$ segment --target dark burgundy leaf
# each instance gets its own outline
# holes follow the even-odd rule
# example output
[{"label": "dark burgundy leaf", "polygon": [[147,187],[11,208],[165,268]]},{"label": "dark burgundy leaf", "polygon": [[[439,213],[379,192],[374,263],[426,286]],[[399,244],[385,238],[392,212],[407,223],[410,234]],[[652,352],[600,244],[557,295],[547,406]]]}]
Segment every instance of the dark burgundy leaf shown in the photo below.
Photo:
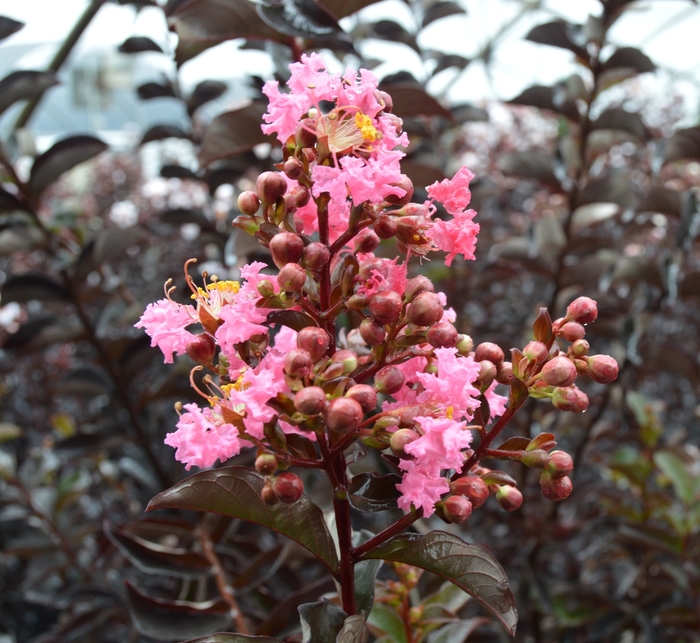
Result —
[{"label": "dark burgundy leaf", "polygon": [[188,168],[175,164],[161,166],[160,176],[164,178],[173,178],[198,180],[198,177],[194,172]]},{"label": "dark burgundy leaf", "polygon": [[485,483],[489,485],[494,484],[513,486],[515,486],[516,482],[510,475],[503,471],[497,470],[493,470],[483,474],[482,478]]},{"label": "dark burgundy leaf", "polygon": [[113,392],[113,388],[109,380],[107,380],[103,373],[91,367],[84,367],[74,369],[64,374],[54,385],[54,390],[63,395],[68,395],[84,397],[93,397],[101,395],[111,395]]},{"label": "dark burgundy leaf", "polygon": [[172,641],[179,641],[186,637],[200,637],[217,630],[227,627],[231,623],[230,610],[227,604],[221,600],[205,602],[170,601],[146,595],[139,590],[129,581],[125,579],[126,596],[130,613],[133,621],[139,631],[145,636]]},{"label": "dark burgundy leaf", "polygon": [[414,116],[440,116],[449,120],[452,118],[450,111],[441,105],[436,99],[431,96],[420,87],[407,84],[393,84],[389,87],[383,88],[391,94],[393,102],[393,111],[399,116],[403,118]]},{"label": "dark burgundy leaf", "polygon": [[182,481],[170,489],[159,494],[149,502],[147,510],[166,508],[178,508],[212,512],[235,517],[265,526],[294,540],[312,552],[335,573],[338,565],[335,545],[326,526],[322,511],[305,496],[293,504],[279,503],[271,506],[264,503],[260,497],[265,478],[245,467],[228,467],[220,469],[200,472]]},{"label": "dark burgundy leaf", "polygon": [[143,36],[135,36],[126,39],[119,47],[118,51],[122,53],[132,54],[150,51],[163,53],[162,48],[150,38]]},{"label": "dark burgundy leaf", "polygon": [[[514,377],[510,382],[509,403],[510,406],[517,406],[530,395],[527,387],[524,382]],[[517,353],[513,356],[517,355]]]},{"label": "dark burgundy leaf", "polygon": [[193,639],[183,642],[184,643],[283,643],[281,640],[264,636],[252,636],[233,633],[218,632],[204,637]]},{"label": "dark burgundy leaf", "polygon": [[508,439],[504,442],[497,448],[500,450],[515,451],[519,451],[527,449],[528,445],[530,444],[530,440],[528,438],[521,436],[515,436]]},{"label": "dark burgundy leaf", "polygon": [[[373,604],[376,584],[376,577],[379,570],[383,564],[381,560],[373,560],[369,559],[355,563],[355,592],[357,608],[359,613],[367,615],[370,613]],[[353,547],[357,547],[369,540],[375,535],[371,532],[364,529],[358,532],[354,532],[352,536],[352,543]]]},{"label": "dark burgundy leaf", "polygon": [[187,102],[188,112],[191,115],[201,106],[210,101],[214,100],[224,94],[228,88],[227,84],[219,81],[211,80],[205,80],[197,84],[192,92]]},{"label": "dark burgundy leaf", "polygon": [[637,73],[655,72],[656,67],[649,57],[641,51],[632,47],[617,48],[610,57],[602,64],[602,70],[605,71],[615,68],[629,68],[633,70]]},{"label": "dark burgundy leaf", "polygon": [[462,56],[454,54],[442,54],[437,59],[437,64],[434,70],[432,71],[432,75],[436,75],[442,71],[454,67],[460,70],[464,69],[469,64],[470,60]]},{"label": "dark burgundy leaf", "polygon": [[172,225],[180,225],[192,223],[199,225],[201,227],[207,227],[212,224],[202,212],[183,208],[178,208],[164,211],[161,215],[161,220]]},{"label": "dark burgundy leaf", "polygon": [[401,477],[395,474],[389,474],[381,476],[375,471],[361,473],[353,477],[348,489],[351,504],[358,510],[366,512],[374,512],[397,508],[397,501],[401,494],[396,488],[397,484],[401,482]]},{"label": "dark burgundy leaf", "polygon": [[5,16],[0,15],[0,41],[8,37],[21,29],[26,23],[21,22]]},{"label": "dark burgundy leaf", "polygon": [[665,164],[680,160],[700,160],[700,127],[697,126],[680,130],[675,133],[668,142],[666,147],[664,161]]},{"label": "dark burgundy leaf", "polygon": [[261,131],[262,117],[266,107],[255,102],[245,107],[219,115],[210,123],[205,132],[199,154],[200,162],[205,166],[215,161],[236,155],[251,149],[256,145],[271,140]]},{"label": "dark burgundy leaf", "polygon": [[580,194],[577,205],[583,205],[591,203],[600,203],[604,202],[617,204],[624,208],[628,208],[635,207],[638,201],[632,181],[627,177],[623,175],[611,175],[604,178],[592,181],[584,187]]},{"label": "dark burgundy leaf", "polygon": [[98,155],[108,148],[107,144],[94,136],[81,135],[66,138],[56,143],[34,161],[31,171],[28,186],[31,193],[35,198],[64,173],[76,166]]},{"label": "dark burgundy leaf", "polygon": [[341,38],[346,36],[335,17],[314,0],[263,0],[262,4],[257,4],[257,11],[261,18],[270,26],[281,33],[292,37],[311,38],[332,36]]},{"label": "dark burgundy leaf", "polygon": [[343,625],[336,638],[336,643],[367,643],[369,640],[369,635],[365,623],[366,617],[360,614],[347,617]]},{"label": "dark burgundy leaf", "polygon": [[501,566],[492,554],[481,546],[466,543],[454,535],[439,531],[434,531],[424,536],[415,534],[403,534],[395,537],[366,554],[365,558],[380,559],[404,563],[422,568],[450,581],[472,596],[490,611],[506,628],[510,634],[514,635],[517,622],[517,612],[513,596],[506,576]]},{"label": "dark burgundy leaf", "polygon": [[452,119],[455,123],[460,125],[467,122],[489,122],[489,115],[487,110],[468,104],[459,104],[451,107]]},{"label": "dark burgundy leaf", "polygon": [[615,129],[627,132],[640,139],[645,140],[648,135],[647,129],[642,120],[640,114],[629,112],[620,108],[611,108],[604,111],[591,125],[591,130],[602,129]]},{"label": "dark burgundy leaf", "polygon": [[511,104],[531,106],[552,111],[561,114],[574,121],[578,121],[580,116],[576,104],[573,100],[567,99],[563,92],[556,91],[554,87],[540,85],[536,85],[526,89],[518,96],[507,102]]},{"label": "dark burgundy leaf", "polygon": [[588,61],[589,57],[584,45],[580,25],[576,25],[560,20],[536,26],[526,35],[526,40],[569,50],[574,53],[583,60]]},{"label": "dark burgundy leaf", "polygon": [[27,274],[11,277],[2,285],[1,294],[3,305],[10,302],[25,303],[32,300],[38,300],[42,301],[53,300],[66,301],[70,300],[70,294],[64,286],[50,278],[40,274],[27,273]]},{"label": "dark burgundy leaf", "polygon": [[401,168],[403,173],[407,175],[416,187],[426,187],[437,181],[440,181],[446,178],[444,172],[438,167],[431,165],[414,161],[409,159],[403,162]]},{"label": "dark burgundy leaf", "polygon": [[440,1],[433,4],[425,11],[422,22],[422,26],[423,28],[435,21],[452,15],[465,14],[468,12],[455,2],[447,1]]},{"label": "dark burgundy leaf", "polygon": [[674,189],[661,187],[655,187],[649,193],[637,209],[641,212],[657,212],[676,217],[679,217],[681,211],[682,195],[680,191]]},{"label": "dark burgundy leaf", "polygon": [[561,185],[554,173],[552,166],[552,157],[536,150],[513,152],[504,156],[499,163],[499,168],[504,174],[525,177],[539,180],[555,188],[559,191],[562,191]]},{"label": "dark burgundy leaf", "polygon": [[49,72],[25,70],[17,71],[11,73],[0,81],[0,115],[14,103],[21,100],[31,100],[39,98],[47,89],[58,84],[59,82],[55,74]]},{"label": "dark burgundy leaf", "polygon": [[535,340],[541,342],[546,343],[552,335],[552,320],[546,308],[540,308],[539,314],[533,325],[533,332]]},{"label": "dark burgundy leaf", "polygon": [[298,332],[304,328],[317,325],[311,316],[301,311],[282,310],[280,311],[274,311],[268,314],[267,318],[265,323],[269,325],[274,324],[280,324],[288,327]]},{"label": "dark burgundy leaf", "polygon": [[20,211],[28,211],[28,206],[25,204],[13,194],[0,187],[0,213]]},{"label": "dark burgundy leaf", "polygon": [[140,145],[143,145],[149,142],[166,139],[167,138],[175,138],[190,139],[190,135],[186,133],[179,127],[170,125],[155,125],[145,132],[141,140]]},{"label": "dark burgundy leaf", "polygon": [[137,90],[138,97],[143,100],[149,100],[151,99],[168,97],[177,98],[177,95],[172,84],[168,83],[163,84],[154,82],[148,82],[138,87]]},{"label": "dark burgundy leaf", "polygon": [[417,51],[420,51],[414,35],[410,33],[400,24],[392,20],[385,19],[370,25],[363,25],[354,33],[358,36],[372,37],[405,44]]},{"label": "dark burgundy leaf", "polygon": [[316,449],[313,442],[308,438],[299,434],[294,433],[286,434],[287,447],[292,455],[312,460],[317,458]]},{"label": "dark burgundy leaf", "polygon": [[334,641],[342,628],[347,615],[342,609],[332,604],[325,598],[324,601],[299,605],[298,610],[300,616],[302,633],[302,643],[328,643]]},{"label": "dark burgundy leaf", "polygon": [[339,20],[352,14],[366,7],[381,1],[382,0],[319,0],[319,4],[325,7],[335,18]]}]

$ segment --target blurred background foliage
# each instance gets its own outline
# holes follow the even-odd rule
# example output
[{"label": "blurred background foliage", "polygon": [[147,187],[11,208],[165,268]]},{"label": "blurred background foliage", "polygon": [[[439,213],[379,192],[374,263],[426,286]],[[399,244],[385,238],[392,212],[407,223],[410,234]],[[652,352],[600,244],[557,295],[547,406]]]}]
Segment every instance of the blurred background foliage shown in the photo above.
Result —
[{"label": "blurred background foliage", "polygon": [[[564,415],[531,399],[508,434],[532,436],[550,430],[575,460],[574,493],[560,505],[541,497],[534,471],[509,468],[526,495],[522,510],[507,515],[490,501],[463,526],[419,522],[417,530],[440,528],[488,546],[507,570],[520,612],[517,642],[697,642],[700,632],[700,431],[699,427],[700,275],[699,231],[700,129],[687,74],[658,69],[642,42],[619,44],[608,35],[647,6],[660,6],[668,33],[683,25],[673,16],[698,17],[694,2],[591,1],[591,16],[577,23],[562,19],[558,2],[506,1],[511,19],[484,39],[472,59],[456,53],[453,38],[471,38],[463,19],[474,3],[427,0],[396,1],[398,19],[374,18],[372,0],[184,0],[120,2],[134,12],[162,11],[163,33],[135,34],[98,59],[75,56],[82,34],[108,2],[93,0],[45,67],[8,70],[0,84],[0,346],[0,642],[183,640],[234,627],[216,586],[209,550],[213,548],[255,633],[299,640],[296,606],[335,589],[322,567],[299,548],[255,526],[212,516],[143,514],[149,498],[185,476],[163,439],[177,421],[173,403],[192,399],[187,356],[169,368],[133,324],[171,276],[184,297],[183,261],[195,257],[198,269],[235,279],[243,262],[266,258],[266,251],[232,228],[238,194],[281,158],[258,126],[266,103],[259,89],[268,77],[286,80],[289,64],[303,52],[322,50],[333,66],[375,67],[411,140],[404,167],[421,199],[425,186],[467,164],[477,176],[471,192],[481,228],[475,262],[455,262],[449,272],[439,260],[411,266],[435,280],[457,312],[459,331],[508,349],[526,342],[540,305],[558,317],[572,299],[583,294],[599,301],[600,318],[590,331],[596,352],[615,355],[622,368],[614,386],[590,385],[591,409],[581,416]],[[406,623],[417,641],[507,641],[509,637],[471,602],[413,569],[383,567],[370,627],[377,641],[408,643]],[[511,47],[514,26],[531,20],[525,39],[553,57],[564,55],[572,71],[546,86],[536,70],[502,100],[461,101],[468,71],[478,64],[486,80],[500,49]],[[181,83],[183,64],[218,50],[230,68],[247,67],[234,84],[208,78]],[[423,30],[442,24],[444,50],[424,46]],[[0,37],[9,39],[24,26],[10,17],[0,17]],[[319,505],[329,502],[311,477],[306,488]],[[248,71],[251,51],[268,73]],[[370,513],[355,528],[382,528]],[[50,120],[51,111],[68,115],[64,128]],[[129,123],[111,125],[119,106]],[[251,452],[235,459],[251,465]],[[663,86],[647,80],[670,77]]]}]

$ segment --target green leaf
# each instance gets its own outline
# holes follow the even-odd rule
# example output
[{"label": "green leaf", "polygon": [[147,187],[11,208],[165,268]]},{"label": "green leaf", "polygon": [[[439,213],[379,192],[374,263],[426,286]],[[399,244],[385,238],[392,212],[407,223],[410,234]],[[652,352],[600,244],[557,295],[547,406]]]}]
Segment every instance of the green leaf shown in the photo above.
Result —
[{"label": "green leaf", "polygon": [[153,498],[146,510],[177,508],[211,512],[239,518],[265,526],[295,541],[313,553],[335,574],[339,568],[335,545],[324,520],[322,511],[305,496],[293,504],[279,503],[273,506],[267,505],[262,501],[261,493],[264,482],[264,477],[249,469],[242,467],[229,467],[195,474]]},{"label": "green leaf", "polygon": [[409,564],[422,568],[450,581],[465,591],[493,613],[498,620],[504,625],[510,634],[514,636],[517,623],[517,613],[513,596],[506,576],[501,566],[492,554],[481,546],[466,543],[456,536],[440,531],[435,531],[426,535],[404,534],[395,537],[366,554],[364,558],[376,558]]},{"label": "green leaf", "polygon": [[401,482],[401,477],[394,473],[380,476],[376,471],[364,472],[354,476],[348,488],[350,501],[354,508],[366,512],[375,512],[397,508],[397,501],[401,494],[396,488],[397,484]]},{"label": "green leaf", "polygon": [[234,633],[220,632],[182,642],[185,643],[271,643],[284,643],[278,639],[265,636],[251,636]]},{"label": "green leaf", "polygon": [[670,451],[659,451],[654,454],[653,458],[655,463],[663,473],[670,481],[674,489],[676,494],[684,504],[689,505],[695,501],[699,489],[698,481],[692,478],[686,465],[677,455]]},{"label": "green leaf", "polygon": [[375,603],[369,616],[367,621],[371,628],[372,632],[375,636],[388,635],[394,643],[408,643],[403,620],[396,610],[388,605],[383,603]]},{"label": "green leaf", "polygon": [[11,73],[0,81],[0,115],[14,103],[21,100],[32,100],[38,98],[49,88],[58,84],[59,82],[54,73],[26,70]]},{"label": "green leaf", "polygon": [[302,637],[302,643],[328,643],[335,640],[342,628],[347,616],[343,610],[324,599],[320,602],[303,604],[298,607],[301,621]]},{"label": "green leaf", "polygon": [[478,627],[488,621],[483,618],[474,618],[466,620],[462,620],[456,623],[450,623],[429,635],[426,643],[462,643],[466,641],[468,636]]},{"label": "green leaf", "polygon": [[267,142],[271,139],[261,131],[262,117],[266,107],[255,102],[239,109],[223,113],[213,119],[206,129],[199,152],[199,158],[202,165],[206,166],[216,161],[242,153],[261,143]]}]

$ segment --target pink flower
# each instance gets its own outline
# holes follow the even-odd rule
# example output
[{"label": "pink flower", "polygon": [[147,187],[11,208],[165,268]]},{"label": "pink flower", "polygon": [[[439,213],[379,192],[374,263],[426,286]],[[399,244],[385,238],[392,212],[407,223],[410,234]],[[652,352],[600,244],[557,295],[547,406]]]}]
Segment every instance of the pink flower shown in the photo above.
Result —
[{"label": "pink flower", "polygon": [[407,282],[407,264],[398,262],[398,257],[393,259],[381,258],[376,258],[372,253],[357,255],[361,265],[367,261],[380,262],[379,267],[373,270],[370,278],[357,289],[358,294],[363,294],[369,297],[376,292],[384,290],[393,290],[403,296]]},{"label": "pink flower", "polygon": [[195,335],[184,329],[198,320],[193,306],[179,304],[167,299],[163,299],[156,302],[149,304],[135,327],[144,329],[151,338],[151,346],[158,346],[164,354],[164,363],[173,363],[173,353],[180,355],[184,354],[189,343],[197,339]]},{"label": "pink flower", "polygon": [[490,415],[490,419],[493,419],[503,414],[507,407],[508,397],[500,395],[495,392],[498,382],[494,381],[485,392],[484,395],[489,405]]},{"label": "pink flower", "polygon": [[428,468],[419,465],[412,461],[401,461],[401,467],[405,471],[402,482],[395,486],[401,492],[402,496],[398,501],[398,506],[405,511],[410,511],[412,503],[416,508],[422,508],[426,518],[434,513],[435,503],[439,501],[442,495],[449,491],[449,483],[444,477],[435,477]]},{"label": "pink flower", "polygon": [[445,469],[453,469],[460,473],[464,459],[462,451],[470,445],[472,437],[471,433],[465,429],[467,422],[457,422],[449,418],[418,417],[414,418],[420,427],[422,433],[421,437],[405,446],[405,451],[415,457],[417,463],[428,470],[435,476],[439,476],[441,471]]},{"label": "pink flower", "polygon": [[427,188],[428,195],[432,199],[441,202],[444,206],[447,212],[455,216],[465,210],[469,204],[471,199],[471,193],[469,189],[469,183],[474,177],[473,173],[464,166],[454,175],[453,179],[445,179],[440,182],[436,182]]},{"label": "pink flower", "polygon": [[467,259],[473,260],[476,243],[476,237],[480,228],[479,224],[472,222],[473,217],[477,214],[474,210],[466,210],[462,212],[457,212],[453,219],[445,221],[440,219],[434,221],[432,227],[426,232],[426,236],[433,242],[438,249],[448,253],[444,263],[449,267],[457,254],[461,254]]}]

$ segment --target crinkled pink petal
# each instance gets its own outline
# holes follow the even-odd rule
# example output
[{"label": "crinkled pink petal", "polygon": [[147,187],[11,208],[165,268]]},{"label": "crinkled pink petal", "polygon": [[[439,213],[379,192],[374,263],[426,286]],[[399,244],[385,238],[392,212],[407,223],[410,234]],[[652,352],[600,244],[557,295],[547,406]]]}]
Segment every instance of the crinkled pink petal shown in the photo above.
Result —
[{"label": "crinkled pink petal", "polygon": [[400,466],[405,471],[402,482],[396,485],[397,490],[402,494],[398,501],[398,506],[405,511],[410,511],[412,503],[416,508],[422,508],[424,517],[428,517],[434,513],[435,503],[439,501],[442,495],[449,491],[449,483],[445,478],[433,476],[429,470],[416,464],[415,462],[402,460]]},{"label": "crinkled pink petal", "polygon": [[306,95],[313,105],[322,100],[333,100],[337,95],[341,85],[341,80],[339,74],[331,74],[326,71],[326,63],[321,55],[315,52],[310,54],[302,54],[301,61],[290,65],[291,76],[287,84],[293,94]]},{"label": "crinkled pink petal", "polygon": [[448,220],[435,220],[432,225],[427,231],[426,235],[435,245],[438,249],[448,253],[444,263],[448,266],[452,265],[452,261],[457,254],[463,255],[466,259],[473,260],[477,236],[480,228],[479,224],[472,221],[476,213],[473,209],[455,213],[454,219]]},{"label": "crinkled pink petal", "polygon": [[445,179],[440,182],[436,182],[427,188],[429,197],[442,203],[447,211],[454,216],[466,209],[470,202],[471,198],[471,193],[469,189],[469,183],[474,177],[473,173],[464,166],[462,166],[452,179]]},{"label": "crinkled pink petal", "polygon": [[471,444],[472,434],[466,429],[466,422],[457,422],[446,417],[438,418],[420,416],[415,419],[421,430],[422,436],[404,447],[405,451],[416,458],[416,462],[436,476],[440,475],[441,470],[450,469],[461,472],[464,457],[462,450],[467,448]]},{"label": "crinkled pink petal", "polygon": [[143,328],[151,338],[151,346],[158,346],[164,354],[164,363],[173,363],[173,353],[180,355],[184,354],[189,343],[197,339],[195,335],[184,329],[188,326],[196,322],[198,318],[194,307],[173,302],[167,299],[163,299],[148,305],[140,319],[135,325],[136,328]]},{"label": "crinkled pink petal", "polygon": [[498,382],[494,381],[485,392],[484,395],[489,405],[490,415],[490,419],[493,419],[504,414],[507,407],[508,401],[508,397],[499,394],[495,392]]}]

